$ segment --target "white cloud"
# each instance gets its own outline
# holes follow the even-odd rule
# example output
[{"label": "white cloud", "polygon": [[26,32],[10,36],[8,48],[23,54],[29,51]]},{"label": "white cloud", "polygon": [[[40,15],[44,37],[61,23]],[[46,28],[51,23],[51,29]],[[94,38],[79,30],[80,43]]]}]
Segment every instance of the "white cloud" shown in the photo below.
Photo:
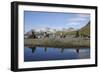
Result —
[{"label": "white cloud", "polygon": [[66,25],[75,26],[80,24],[77,22],[71,22]]},{"label": "white cloud", "polygon": [[72,18],[67,21],[72,22],[76,22],[85,21],[86,19],[87,18],[77,17],[76,18]]},{"label": "white cloud", "polygon": [[73,18],[71,18],[67,21],[72,22],[80,22],[85,21],[91,16],[88,14],[77,14],[77,16]]},{"label": "white cloud", "polygon": [[90,14],[78,14],[77,16],[79,17],[86,18],[90,17]]},{"label": "white cloud", "polygon": [[77,16],[73,18],[68,19],[68,21],[67,25],[72,26],[79,26],[81,22],[86,22],[88,19],[90,15],[88,14],[77,14]]}]

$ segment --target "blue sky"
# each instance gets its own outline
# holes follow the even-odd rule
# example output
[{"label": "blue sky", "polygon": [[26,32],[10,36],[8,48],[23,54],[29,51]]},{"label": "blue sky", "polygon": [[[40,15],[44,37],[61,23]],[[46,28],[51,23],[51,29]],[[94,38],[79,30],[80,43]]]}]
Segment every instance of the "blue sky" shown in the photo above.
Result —
[{"label": "blue sky", "polygon": [[74,13],[62,13],[48,12],[40,12],[28,11],[24,11],[24,21],[25,29],[24,27],[25,31],[25,32],[30,31],[32,29],[38,30],[39,29],[48,27],[52,29],[58,29],[56,30],[64,28],[68,29],[68,28],[72,27],[76,29],[79,29],[86,25],[89,21],[90,19],[90,14],[86,14]]}]

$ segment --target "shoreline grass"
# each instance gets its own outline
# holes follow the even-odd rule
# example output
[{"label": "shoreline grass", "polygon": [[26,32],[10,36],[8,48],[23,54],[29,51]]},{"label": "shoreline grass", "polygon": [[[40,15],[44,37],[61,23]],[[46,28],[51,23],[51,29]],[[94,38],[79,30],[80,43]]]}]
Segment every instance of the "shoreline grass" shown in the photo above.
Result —
[{"label": "shoreline grass", "polygon": [[47,47],[63,48],[89,48],[90,46],[90,40],[87,40],[79,38],[70,38],[64,39],[66,38],[62,39],[53,39],[46,38],[42,39],[24,39],[24,45],[27,46],[39,46],[44,47],[42,46]]}]

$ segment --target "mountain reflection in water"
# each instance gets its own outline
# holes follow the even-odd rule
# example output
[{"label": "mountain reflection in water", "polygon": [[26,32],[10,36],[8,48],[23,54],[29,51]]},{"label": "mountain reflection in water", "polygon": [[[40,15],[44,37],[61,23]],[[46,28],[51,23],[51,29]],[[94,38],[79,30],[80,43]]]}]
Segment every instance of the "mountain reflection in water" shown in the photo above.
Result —
[{"label": "mountain reflection in water", "polygon": [[90,48],[58,48],[44,47],[25,47],[24,50],[24,60],[25,62],[32,61],[40,61],[55,60],[64,60],[79,59],[85,59],[90,58]]}]

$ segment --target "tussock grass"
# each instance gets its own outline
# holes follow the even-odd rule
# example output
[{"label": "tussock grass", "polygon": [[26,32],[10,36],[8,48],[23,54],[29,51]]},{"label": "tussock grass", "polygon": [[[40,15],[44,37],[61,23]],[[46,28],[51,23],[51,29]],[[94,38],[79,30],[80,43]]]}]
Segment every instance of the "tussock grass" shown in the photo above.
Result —
[{"label": "tussock grass", "polygon": [[62,38],[58,39],[52,39],[47,38],[43,39],[25,39],[24,42],[25,46],[40,46],[53,47],[66,47],[64,48],[71,47],[71,48],[74,47],[90,47],[90,40],[87,40],[79,38],[66,38],[62,39],[64,38],[60,39]]}]

